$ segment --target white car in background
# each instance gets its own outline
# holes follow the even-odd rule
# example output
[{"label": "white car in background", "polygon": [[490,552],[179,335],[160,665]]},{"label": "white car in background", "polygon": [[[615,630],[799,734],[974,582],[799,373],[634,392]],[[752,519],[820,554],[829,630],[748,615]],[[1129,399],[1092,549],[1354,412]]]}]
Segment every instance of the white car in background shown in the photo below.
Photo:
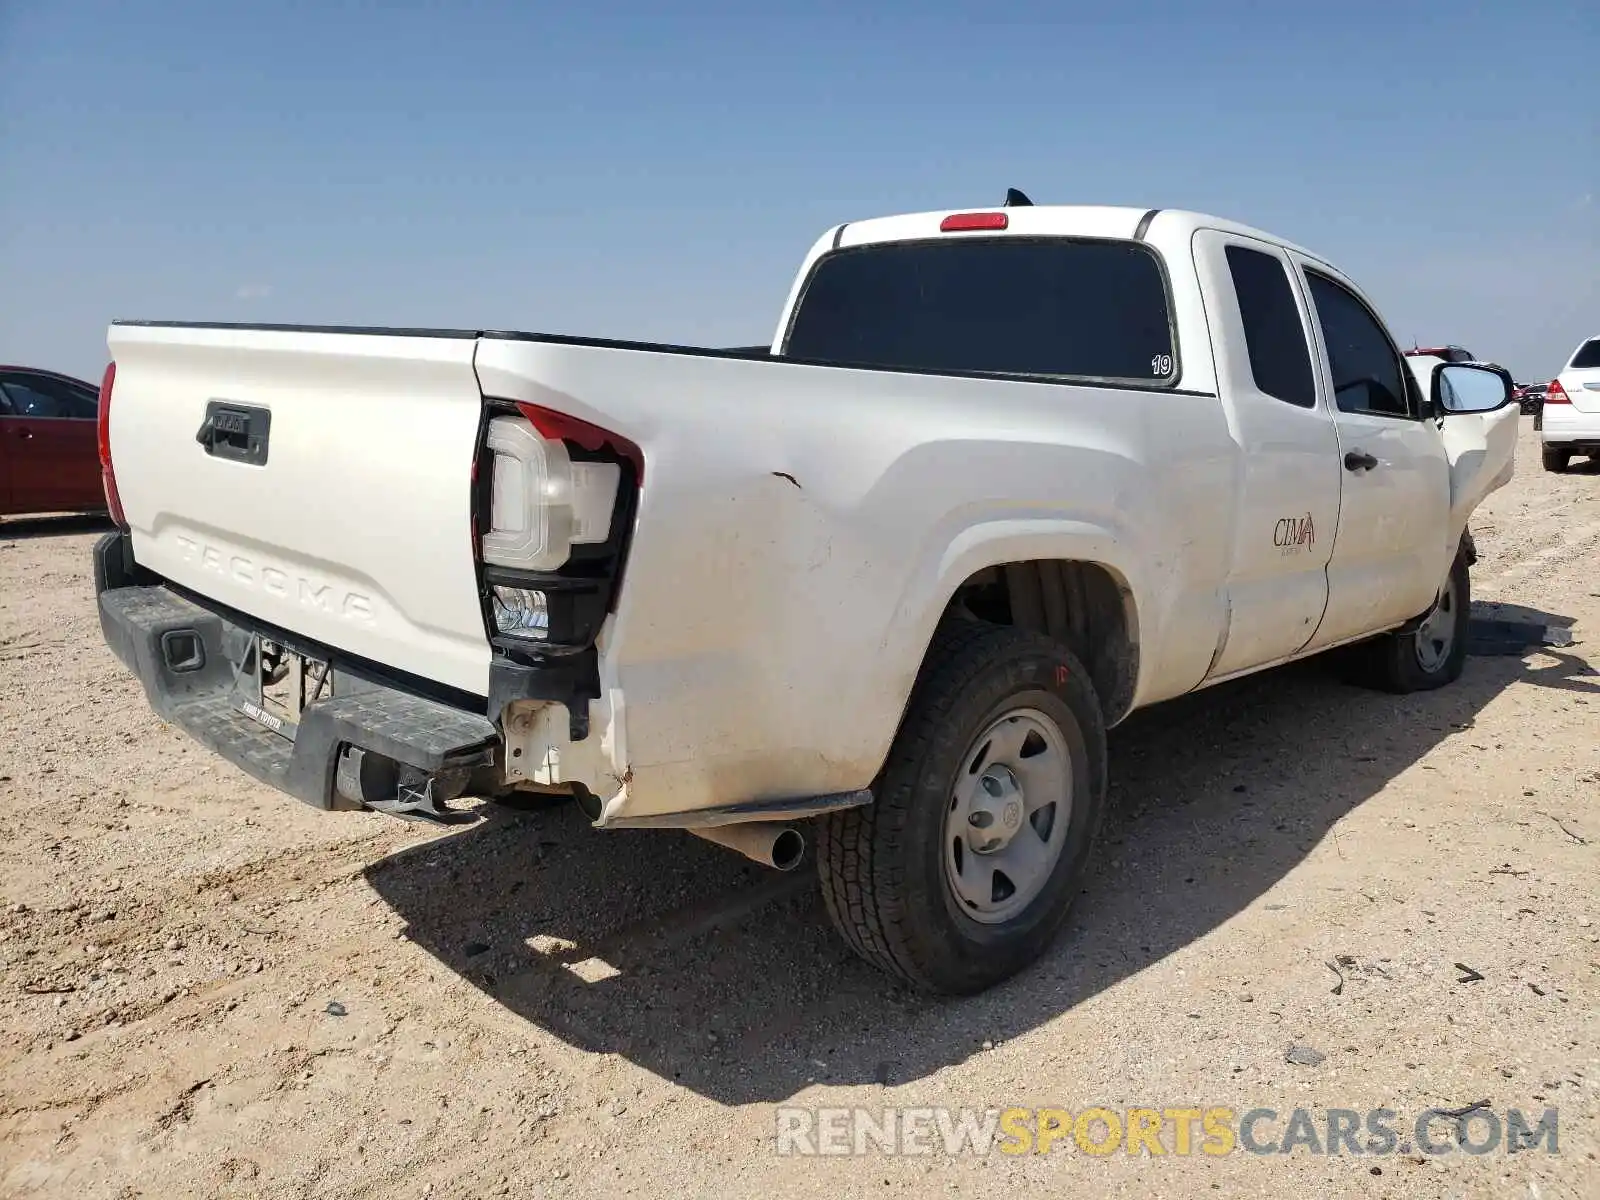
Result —
[{"label": "white car in background", "polygon": [[1561,373],[1550,384],[1543,401],[1541,431],[1543,465],[1547,471],[1564,472],[1574,454],[1600,459],[1600,337],[1591,337],[1578,347]]}]

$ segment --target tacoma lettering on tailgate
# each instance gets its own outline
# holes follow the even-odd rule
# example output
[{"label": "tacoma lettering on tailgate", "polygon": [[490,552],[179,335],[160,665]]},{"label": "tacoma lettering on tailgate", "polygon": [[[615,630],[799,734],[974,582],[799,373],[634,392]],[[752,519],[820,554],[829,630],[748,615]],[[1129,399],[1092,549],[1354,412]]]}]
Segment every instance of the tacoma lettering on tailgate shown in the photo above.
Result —
[{"label": "tacoma lettering on tailgate", "polygon": [[292,600],[301,606],[349,620],[370,623],[373,619],[373,604],[367,596],[330,583],[273,567],[261,565],[242,555],[226,552],[180,536],[177,540],[186,561],[198,563],[202,568],[280,599]]}]

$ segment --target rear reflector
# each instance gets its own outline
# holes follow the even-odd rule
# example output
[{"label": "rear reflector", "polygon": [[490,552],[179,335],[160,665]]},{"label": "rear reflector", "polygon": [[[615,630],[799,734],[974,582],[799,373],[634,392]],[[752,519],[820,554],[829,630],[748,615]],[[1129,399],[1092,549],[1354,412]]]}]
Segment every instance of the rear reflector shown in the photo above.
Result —
[{"label": "rear reflector", "polygon": [[940,227],[941,232],[989,230],[1004,230],[1008,228],[1008,214],[1002,212],[972,213],[952,214],[942,220]]},{"label": "rear reflector", "polygon": [[1570,398],[1565,391],[1559,380],[1553,380],[1549,385],[1544,398],[1544,405],[1559,404],[1571,404]]},{"label": "rear reflector", "polygon": [[102,480],[109,516],[118,527],[126,528],[126,522],[116,483],[112,461],[110,441],[110,412],[116,372],[116,365],[114,361],[105,368],[99,394],[97,416],[97,440],[98,454],[102,470]]}]

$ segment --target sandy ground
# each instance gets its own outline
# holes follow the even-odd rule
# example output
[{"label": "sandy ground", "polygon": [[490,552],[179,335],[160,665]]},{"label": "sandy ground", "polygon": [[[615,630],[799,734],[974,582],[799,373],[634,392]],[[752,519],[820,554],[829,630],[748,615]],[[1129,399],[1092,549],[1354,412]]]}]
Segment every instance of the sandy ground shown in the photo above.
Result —
[{"label": "sandy ground", "polygon": [[[1113,821],[1071,930],[1037,969],[978,999],[938,1003],[904,992],[850,956],[830,930],[808,873],[773,877],[685,834],[588,831],[573,811],[504,811],[450,835],[373,814],[320,814],[255,785],[157,721],[99,639],[87,558],[97,527],[79,520],[0,523],[0,1192],[7,1196],[853,1196],[914,1194],[1600,1197],[1600,569],[1600,467],[1549,476],[1525,427],[1517,478],[1475,518],[1477,600],[1572,630],[1570,649],[1472,658],[1458,686],[1400,699],[1349,688],[1315,662],[1224,687],[1137,716],[1112,735]],[[1068,1146],[1048,1156],[778,1158],[773,1106],[1105,1106],[1392,1109],[1404,1115],[1478,1102],[1559,1114],[1559,1154],[1329,1155],[1089,1156]],[[1325,1055],[1314,1067],[1285,1061],[1291,1044]]]}]

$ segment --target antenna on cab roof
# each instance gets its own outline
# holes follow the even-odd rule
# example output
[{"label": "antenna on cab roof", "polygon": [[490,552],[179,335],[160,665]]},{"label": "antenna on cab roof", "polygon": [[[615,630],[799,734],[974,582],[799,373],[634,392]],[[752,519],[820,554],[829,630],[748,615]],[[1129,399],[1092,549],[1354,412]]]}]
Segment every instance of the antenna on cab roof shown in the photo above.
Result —
[{"label": "antenna on cab roof", "polygon": [[1025,194],[1017,188],[1008,188],[1003,207],[1033,206],[1033,201]]}]

